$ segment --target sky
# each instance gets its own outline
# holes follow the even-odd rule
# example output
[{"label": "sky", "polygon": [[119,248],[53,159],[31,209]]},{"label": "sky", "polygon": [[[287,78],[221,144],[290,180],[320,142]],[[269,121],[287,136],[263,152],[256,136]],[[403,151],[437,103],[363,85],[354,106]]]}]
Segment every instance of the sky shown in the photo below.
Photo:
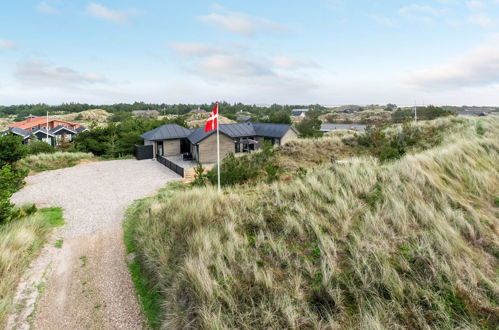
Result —
[{"label": "sky", "polygon": [[371,0],[276,0],[228,1],[184,0],[97,0],[93,1],[69,0],[0,0],[0,104],[48,103],[79,102],[95,104],[126,103],[140,101],[155,103],[208,103],[218,100],[251,104],[370,104],[499,105],[499,0]]}]

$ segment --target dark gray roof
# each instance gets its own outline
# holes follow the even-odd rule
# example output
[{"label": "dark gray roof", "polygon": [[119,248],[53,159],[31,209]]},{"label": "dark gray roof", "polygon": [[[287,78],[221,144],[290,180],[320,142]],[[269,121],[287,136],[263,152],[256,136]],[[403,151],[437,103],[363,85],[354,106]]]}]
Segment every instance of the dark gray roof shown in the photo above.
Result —
[{"label": "dark gray roof", "polygon": [[183,127],[176,124],[166,124],[147,132],[141,135],[141,137],[148,141],[155,140],[166,140],[173,139],[186,138],[190,133],[191,135],[191,130]]},{"label": "dark gray roof", "polygon": [[[220,124],[220,131],[221,133],[233,138],[242,137],[255,136],[255,131],[253,127],[252,123],[238,123],[234,124]],[[196,144],[203,140],[207,137],[216,132],[215,130],[208,132],[204,132],[204,127],[200,127],[192,132],[188,137],[189,141],[194,144]]]},{"label": "dark gray roof", "polygon": [[298,116],[309,111],[309,109],[293,109],[292,112],[292,116]]},{"label": "dark gray roof", "polygon": [[[220,132],[232,138],[249,137],[257,136],[275,138],[282,138],[290,128],[292,129],[291,125],[285,124],[263,123],[238,123],[234,124],[220,124]],[[202,127],[197,129],[188,136],[188,138],[191,143],[196,144],[203,140],[207,137],[216,132],[215,130],[208,132],[204,132],[204,127]]]},{"label": "dark gray roof", "polygon": [[76,131],[63,125],[59,125],[57,126],[50,130],[51,131],[49,132],[54,134],[61,130],[65,130],[71,132],[75,134],[77,133]]},{"label": "dark gray roof", "polygon": [[[36,135],[39,133],[41,133],[45,135],[47,134],[47,129],[43,128],[38,128],[34,130],[30,133]],[[48,134],[50,136],[54,136],[49,129]]]},{"label": "dark gray roof", "polygon": [[6,134],[9,132],[10,132],[17,135],[21,136],[25,138],[30,136],[31,132],[28,131],[17,127],[11,127],[2,133]]},{"label": "dark gray roof", "polygon": [[76,131],[78,133],[80,133],[89,129],[85,128],[87,127],[81,126],[77,128]]},{"label": "dark gray roof", "polygon": [[287,124],[264,123],[253,123],[253,126],[255,130],[256,136],[276,138],[281,138],[286,134],[289,129],[293,129],[291,125]]}]

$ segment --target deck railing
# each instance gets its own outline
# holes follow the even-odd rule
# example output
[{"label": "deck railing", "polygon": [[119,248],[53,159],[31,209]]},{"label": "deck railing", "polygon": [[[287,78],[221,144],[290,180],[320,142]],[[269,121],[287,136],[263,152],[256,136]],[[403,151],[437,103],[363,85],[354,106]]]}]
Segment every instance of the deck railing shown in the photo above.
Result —
[{"label": "deck railing", "polygon": [[184,168],[181,167],[176,164],[165,157],[163,156],[157,155],[156,157],[157,161],[176,173],[181,176],[184,177]]}]

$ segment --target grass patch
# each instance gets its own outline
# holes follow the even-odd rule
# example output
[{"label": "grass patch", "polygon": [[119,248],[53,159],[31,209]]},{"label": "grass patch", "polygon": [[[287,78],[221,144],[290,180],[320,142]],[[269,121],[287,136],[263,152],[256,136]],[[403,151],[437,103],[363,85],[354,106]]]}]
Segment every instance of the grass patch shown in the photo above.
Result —
[{"label": "grass patch", "polygon": [[[153,329],[159,329],[161,324],[160,320],[161,310],[161,303],[162,299],[157,286],[153,285],[144,269],[135,257],[135,258],[128,263],[132,279],[135,285],[135,290],[141,304],[144,314],[148,321],[149,326]],[[135,214],[140,208],[140,204],[144,202],[143,200],[139,200],[129,207],[124,225],[124,239],[126,250],[128,255],[132,254],[136,256],[137,248],[136,244],[133,238],[135,234],[133,233]]]},{"label": "grass patch", "polygon": [[40,213],[44,220],[48,222],[50,226],[54,227],[58,227],[64,225],[65,222],[63,216],[62,209],[58,207],[53,207],[49,208],[43,208],[39,210]]},{"label": "grass patch", "polygon": [[161,328],[355,328],[370,329],[393,328],[469,328],[494,329],[499,322],[497,302],[498,255],[497,248],[499,222],[494,197],[499,196],[499,119],[483,119],[483,136],[477,133],[474,120],[443,118],[432,123],[456,128],[451,135],[441,137],[442,144],[416,146],[424,151],[411,150],[399,160],[382,163],[373,157],[355,158],[346,164],[326,164],[308,172],[298,179],[270,184],[264,183],[226,188],[221,195],[212,187],[198,187],[173,192],[166,190],[154,197],[138,201],[129,211],[125,228],[129,251],[134,252],[139,271],[136,282],[146,283],[140,290],[152,290],[155,298],[148,303],[159,309]]},{"label": "grass patch", "polygon": [[36,213],[0,225],[0,329],[4,326],[9,313],[13,311],[12,301],[13,301],[18,282],[30,262],[37,254],[46,242],[53,228],[63,224],[62,211],[60,208],[39,209]]},{"label": "grass patch", "polygon": [[91,153],[75,152],[56,152],[54,153],[42,153],[26,157],[18,161],[17,165],[20,169],[27,170],[35,172],[39,172],[75,166],[83,160],[97,160]]},{"label": "grass patch", "polygon": [[64,240],[62,239],[60,239],[56,241],[54,245],[55,248],[60,248],[58,249],[62,248]]}]

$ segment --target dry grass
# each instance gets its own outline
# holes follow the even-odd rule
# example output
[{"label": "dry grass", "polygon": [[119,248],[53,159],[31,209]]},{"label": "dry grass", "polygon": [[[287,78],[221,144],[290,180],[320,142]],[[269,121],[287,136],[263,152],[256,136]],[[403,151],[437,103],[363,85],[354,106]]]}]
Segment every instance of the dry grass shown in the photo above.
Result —
[{"label": "dry grass", "polygon": [[[208,113],[190,113],[187,115],[186,122],[188,126],[188,128],[195,128],[199,127],[204,126],[211,113],[207,112]],[[221,115],[220,114],[219,120],[220,120],[219,124],[225,124],[234,123],[236,122]]]},{"label": "dry grass", "polygon": [[56,116],[60,119],[65,120],[72,122],[76,122],[82,124],[87,127],[93,124],[95,124],[99,127],[105,126],[112,115],[105,110],[101,109],[91,109],[93,110],[88,110],[76,113],[72,113],[63,115]]},{"label": "dry grass", "polygon": [[213,188],[198,188],[182,191],[165,191],[155,197],[138,202],[128,215],[129,230],[136,246],[137,258],[162,296],[162,328],[244,329],[281,328],[321,329],[336,328],[379,329],[386,328],[449,328],[493,329],[499,323],[499,286],[498,281],[499,227],[497,198],[499,194],[499,120],[468,121],[440,146],[390,163],[382,164],[372,158],[356,158],[347,164],[324,166],[300,179],[271,185],[266,184],[228,189],[219,195]]},{"label": "dry grass", "polygon": [[388,111],[380,110],[366,110],[360,112],[348,114],[349,113],[341,113],[333,112],[322,115],[319,119],[326,123],[346,123],[367,124],[371,124],[384,123],[391,122],[391,116],[392,112]]},{"label": "dry grass", "polygon": [[49,209],[42,209],[33,215],[22,218],[0,226],[0,328],[4,327],[8,313],[13,312],[12,303],[18,282],[29,263],[36,255],[46,241],[53,227],[59,226],[63,224],[62,215],[62,211],[56,207]]},{"label": "dry grass", "polygon": [[327,137],[316,139],[300,139],[290,141],[284,145],[277,148],[277,157],[279,166],[287,172],[293,173],[300,168],[311,168],[323,164],[329,164],[332,160],[336,160],[353,157],[356,153],[357,149],[351,145],[345,144],[345,141],[352,139],[360,133],[353,131],[340,130],[342,131],[329,132]]},{"label": "dry grass", "polygon": [[13,123],[15,120],[15,116],[10,116],[8,117],[0,118],[0,131],[6,130],[7,129],[9,124]]},{"label": "dry grass", "polygon": [[63,168],[67,167],[71,167],[84,162],[88,163],[90,161],[97,160],[92,153],[74,152],[56,152],[54,153],[42,153],[34,155],[31,155],[20,160],[18,163],[19,168],[27,170],[31,172],[38,172]]}]

